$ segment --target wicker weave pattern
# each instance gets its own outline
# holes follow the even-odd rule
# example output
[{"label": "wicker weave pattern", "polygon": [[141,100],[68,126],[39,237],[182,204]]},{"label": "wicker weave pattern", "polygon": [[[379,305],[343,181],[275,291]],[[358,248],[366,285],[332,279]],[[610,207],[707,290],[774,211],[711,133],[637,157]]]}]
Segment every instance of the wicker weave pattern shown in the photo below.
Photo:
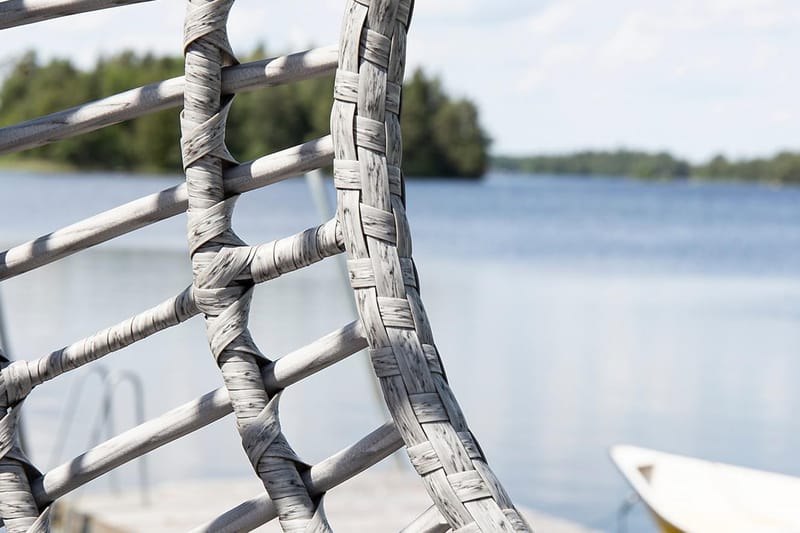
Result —
[{"label": "wicker weave pattern", "polygon": [[253,282],[236,280],[236,276],[252,259],[253,251],[231,230],[231,218],[236,196],[225,198],[222,167],[226,163],[236,163],[224,145],[225,122],[232,99],[221,95],[222,65],[236,62],[227,37],[225,22],[234,0],[189,0],[184,34],[186,84],[183,111],[181,117],[183,158],[189,197],[188,222],[189,244],[192,257],[195,302],[205,318],[210,346],[222,373],[232,404],[245,451],[277,509],[283,531],[330,532],[322,507],[313,502],[300,476],[299,467],[305,468],[281,432],[278,415],[280,393],[269,398],[261,377],[261,368],[269,363],[255,344],[247,328]]},{"label": "wicker weave pattern", "polygon": [[370,349],[371,358],[389,409],[405,442],[410,460],[424,481],[429,494],[454,530],[511,531],[527,530],[527,526],[487,464],[446,381],[418,289],[417,279],[403,274],[415,272],[411,255],[411,237],[405,213],[401,171],[401,142],[398,103],[404,68],[406,35],[411,13],[411,0],[351,0],[347,3],[342,33],[331,127],[334,143],[334,176],[339,202],[338,218],[342,223],[350,275]]},{"label": "wicker weave pattern", "polygon": [[[40,474],[21,450],[17,441],[17,428],[22,401],[10,403],[3,393],[0,397],[0,406],[4,414],[0,422],[0,514],[9,533],[20,533],[24,532],[37,533],[49,531],[49,506],[40,512],[31,490],[29,476],[37,478]],[[18,364],[8,365],[8,359],[0,352],[0,361],[4,366],[4,372],[0,376],[0,380],[6,390],[5,373],[12,367],[19,368]],[[21,386],[27,386],[24,378]]]},{"label": "wicker weave pattern", "polygon": [[[410,524],[404,532],[530,531],[489,467],[448,385],[421,300],[406,216],[399,119],[406,39],[413,0],[347,0],[339,47],[331,125],[332,135],[239,165],[225,147],[225,120],[235,92],[308,78],[334,71],[333,47],[239,65],[228,42],[225,23],[234,0],[188,0],[184,31],[185,77],[156,83],[0,130],[0,154],[39,146],[177,104],[183,92],[182,147],[186,184],[135,200],[0,253],[0,279],[6,279],[186,210],[193,285],[158,305],[40,358],[10,362],[0,355],[0,516],[10,533],[48,531],[51,502],[116,467],[234,412],[244,449],[266,490],[193,531],[234,532],[249,530],[277,516],[284,531],[330,532],[321,501],[326,492],[405,445],[409,457],[435,504]],[[209,344],[225,385],[106,441],[42,475],[33,466],[16,443],[19,407],[37,386],[199,314],[205,319]],[[312,467],[302,462],[281,432],[278,407],[281,390],[367,346],[393,420]],[[271,362],[260,352],[246,327],[254,286],[345,251],[349,254],[348,268],[360,319]],[[289,237],[250,247],[231,230],[231,218],[238,194],[332,163],[338,200],[336,219]],[[149,0],[14,0],[0,3],[0,27],[25,24],[49,18]]]}]

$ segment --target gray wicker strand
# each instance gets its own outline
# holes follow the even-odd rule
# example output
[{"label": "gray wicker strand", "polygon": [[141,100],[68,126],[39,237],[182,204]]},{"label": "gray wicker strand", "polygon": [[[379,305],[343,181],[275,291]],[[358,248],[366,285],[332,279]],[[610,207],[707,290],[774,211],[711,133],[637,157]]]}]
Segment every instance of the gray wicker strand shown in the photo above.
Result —
[{"label": "gray wicker strand", "polygon": [[[231,96],[221,96],[221,68],[236,62],[226,35],[226,20],[234,0],[189,0],[184,35],[186,86],[181,122],[183,160],[189,197],[188,228],[196,305],[205,317],[210,347],[217,361],[230,396],[245,451],[277,508],[279,520],[284,531],[325,532],[330,530],[321,505],[311,499],[297,468],[305,468],[282,434],[278,417],[279,393],[270,398],[261,380],[261,368],[269,362],[260,352],[251,337],[247,325],[253,282],[234,279],[253,251],[231,230],[231,218],[236,196],[226,198],[222,176],[223,165],[236,163],[224,145],[225,120],[231,101]],[[226,260],[222,265],[214,260],[224,252]]]},{"label": "gray wicker strand", "polygon": [[[0,253],[0,280],[12,277],[188,209],[188,229],[193,285],[158,305],[42,357],[10,363],[0,351],[0,519],[10,533],[48,532],[51,502],[120,465],[206,425],[233,411],[244,449],[267,492],[235,507],[198,529],[204,531],[243,531],[277,516],[284,531],[319,533],[331,532],[321,502],[326,491],[385,457],[402,443],[435,504],[412,522],[407,531],[531,531],[490,469],[450,389],[419,294],[419,284],[406,217],[399,120],[406,37],[413,0],[347,0],[339,50],[323,49],[238,66],[228,41],[226,26],[233,0],[188,0],[184,36],[186,76],[129,91],[0,130],[0,151],[14,151],[62,139],[176,104],[184,92],[181,146],[187,183],[130,202]],[[204,316],[210,348],[221,370],[224,386],[106,441],[44,474],[36,470],[16,442],[20,405],[39,385],[198,315]],[[311,468],[299,459],[282,433],[278,413],[282,389],[356,352],[366,345],[393,421]],[[262,354],[248,332],[249,308],[254,286],[346,250],[348,267],[360,319],[272,362]],[[225,146],[225,122],[234,92],[312,77],[333,68],[333,54],[337,65],[330,135],[238,166]],[[231,218],[238,195],[333,161],[338,204],[335,220],[259,246],[248,246],[231,230]],[[9,0],[0,9],[10,16],[6,26],[143,1],[139,0]]]},{"label": "gray wicker strand", "polygon": [[[412,8],[411,0],[349,0],[345,9],[334,94],[331,127],[334,144],[334,178],[338,196],[338,214],[349,259],[348,266],[375,373],[379,379],[387,405],[404,440],[412,464],[422,478],[431,497],[454,531],[531,531],[488,466],[448,386],[420,297],[411,252],[411,240],[405,212],[401,170],[400,95],[404,68],[405,38]],[[410,279],[401,273],[412,272]]]},{"label": "gray wicker strand", "polygon": [[[9,402],[7,394],[1,394],[0,399],[0,410],[3,414],[0,420],[0,515],[8,533],[43,533],[49,530],[49,506],[40,512],[31,490],[29,477],[37,477],[41,475],[21,450],[17,441],[17,427],[22,400]],[[8,359],[0,351],[0,364],[6,369],[10,368]],[[19,396],[24,398],[31,389],[23,386],[24,390],[20,391]],[[0,381],[3,381],[5,371],[0,376]]]},{"label": "gray wicker strand", "polygon": [[[191,286],[158,305],[135,315],[111,327],[107,328],[33,361],[17,361],[8,366],[0,380],[0,397],[5,397],[8,405],[21,401],[36,387],[49,380],[80,367],[170,327],[177,325],[196,315],[199,311],[195,301],[195,295]],[[321,225],[296,234],[253,247],[225,248],[216,255],[213,262],[206,269],[210,271],[225,270],[227,276],[238,281],[264,282],[309,265],[341,252],[343,248],[340,230],[334,219]],[[246,261],[232,261],[231,253],[246,256]]]}]

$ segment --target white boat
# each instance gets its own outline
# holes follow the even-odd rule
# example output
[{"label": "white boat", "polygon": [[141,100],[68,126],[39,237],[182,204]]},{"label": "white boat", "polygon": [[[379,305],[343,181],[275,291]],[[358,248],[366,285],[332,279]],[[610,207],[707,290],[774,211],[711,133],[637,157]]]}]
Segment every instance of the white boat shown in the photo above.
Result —
[{"label": "white boat", "polygon": [[612,460],[651,512],[662,531],[666,533],[800,533],[800,478],[704,460],[625,445],[611,447],[610,453]]}]

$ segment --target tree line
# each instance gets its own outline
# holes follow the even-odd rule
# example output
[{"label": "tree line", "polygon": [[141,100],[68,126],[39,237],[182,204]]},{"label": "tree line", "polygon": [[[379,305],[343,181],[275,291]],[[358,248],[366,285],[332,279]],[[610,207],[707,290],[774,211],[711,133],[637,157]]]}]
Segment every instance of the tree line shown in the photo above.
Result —
[{"label": "tree line", "polygon": [[731,160],[720,154],[701,164],[694,164],[665,152],[654,153],[626,150],[611,151],[583,151],[569,154],[522,157],[494,157],[491,162],[493,168],[506,171],[534,173],[585,175],[630,176],[645,179],[662,179],[695,177],[704,179],[747,180],[787,184],[800,184],[800,153],[783,151],[770,158]]},{"label": "tree line", "polygon": [[[26,53],[8,67],[0,89],[0,125],[10,125],[153,82],[182,75],[184,58],[141,55],[129,51],[98,59],[93,69],[81,70],[64,58],[42,62],[33,51]],[[403,139],[403,167],[407,175],[477,177],[486,172],[490,139],[482,128],[477,107],[468,99],[452,97],[446,93],[439,79],[418,69],[404,83],[401,119]],[[294,84],[276,86],[237,95],[228,118],[226,145],[238,160],[245,161],[328,134],[334,77],[328,76]],[[151,172],[181,172],[179,110],[172,108],[74,138],[6,157],[11,162],[30,160],[51,162],[77,168]],[[258,47],[242,61],[267,57],[264,47]]]}]

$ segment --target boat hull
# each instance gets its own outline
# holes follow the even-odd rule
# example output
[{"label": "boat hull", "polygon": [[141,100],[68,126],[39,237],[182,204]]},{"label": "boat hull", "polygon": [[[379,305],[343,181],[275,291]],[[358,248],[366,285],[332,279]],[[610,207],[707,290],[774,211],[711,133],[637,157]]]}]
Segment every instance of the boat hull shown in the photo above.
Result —
[{"label": "boat hull", "polygon": [[645,504],[663,533],[800,533],[800,478],[774,473],[629,446],[616,446],[611,449],[612,460]]}]

